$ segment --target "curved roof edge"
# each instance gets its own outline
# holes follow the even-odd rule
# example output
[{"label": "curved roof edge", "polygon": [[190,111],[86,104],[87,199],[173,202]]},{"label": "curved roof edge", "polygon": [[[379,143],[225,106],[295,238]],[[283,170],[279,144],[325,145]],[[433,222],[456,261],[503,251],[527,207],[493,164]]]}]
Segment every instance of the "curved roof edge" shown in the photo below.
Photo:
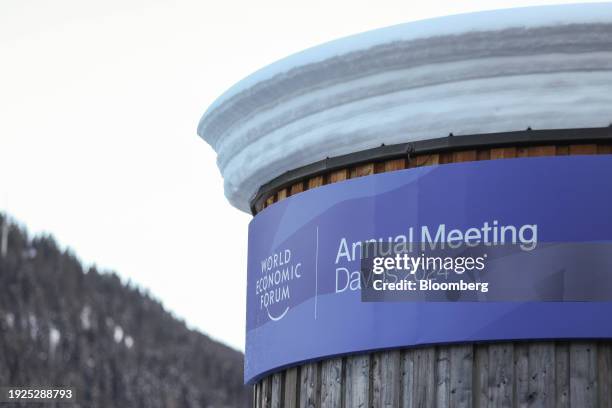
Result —
[{"label": "curved roof edge", "polygon": [[236,84],[211,105],[199,122],[198,133],[218,152],[218,164],[224,177],[227,198],[238,208],[248,212],[250,199],[260,186],[286,171],[331,156],[349,153],[379,145],[442,137],[451,132],[457,135],[519,130],[527,128],[561,128],[609,126],[612,118],[612,3],[589,3],[500,10],[443,17],[384,28],[333,41],[304,51],[267,66]]}]

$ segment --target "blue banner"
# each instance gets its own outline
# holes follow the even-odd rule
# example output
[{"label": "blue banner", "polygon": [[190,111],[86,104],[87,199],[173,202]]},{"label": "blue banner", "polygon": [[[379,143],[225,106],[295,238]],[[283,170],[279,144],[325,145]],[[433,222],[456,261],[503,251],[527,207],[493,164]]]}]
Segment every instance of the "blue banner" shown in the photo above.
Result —
[{"label": "blue banner", "polygon": [[[305,361],[337,355],[424,344],[497,340],[568,338],[612,338],[612,305],[607,296],[612,286],[612,253],[605,246],[612,242],[612,155],[497,160],[430,166],[363,177],[316,188],[278,202],[254,217],[249,228],[245,381],[252,382],[271,371]],[[469,248],[475,259],[497,251],[511,256],[495,256],[495,295],[483,304],[481,294],[465,296],[458,302],[446,295],[415,296],[415,301],[362,301],[361,249],[365,241],[394,244],[414,243],[430,248],[456,251]],[[458,288],[482,288],[487,274],[471,272],[454,279]],[[436,290],[446,278],[430,274],[422,289]],[[532,275],[526,271],[535,266],[548,266],[550,273]],[[457,273],[457,257],[450,274],[464,273],[465,263]],[[416,255],[426,261],[426,253]],[[535,256],[546,253],[549,258]]]}]

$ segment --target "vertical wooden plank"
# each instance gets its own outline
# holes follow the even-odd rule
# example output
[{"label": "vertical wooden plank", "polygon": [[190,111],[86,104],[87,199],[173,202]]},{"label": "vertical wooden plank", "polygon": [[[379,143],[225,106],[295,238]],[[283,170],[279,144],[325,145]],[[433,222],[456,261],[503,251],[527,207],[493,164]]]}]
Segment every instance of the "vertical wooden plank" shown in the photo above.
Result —
[{"label": "vertical wooden plank", "polygon": [[597,148],[597,153],[600,154],[612,154],[612,144],[599,144]]},{"label": "vertical wooden plank", "polygon": [[401,358],[399,350],[394,350],[375,353],[373,357],[372,382],[373,386],[372,395],[372,407],[379,408],[388,407],[398,407],[400,394],[400,378],[401,376],[400,365]]},{"label": "vertical wooden plank", "polygon": [[441,408],[445,408],[450,406],[450,348],[453,346],[439,346],[437,349],[435,375],[436,407]]},{"label": "vertical wooden plank", "polygon": [[557,146],[556,147],[556,154],[557,156],[561,156],[568,155],[569,153],[569,146],[567,145],[559,145]]},{"label": "vertical wooden plank", "polygon": [[504,147],[502,148],[495,148],[491,149],[490,159],[496,159],[513,158],[517,156],[517,151],[516,147]]},{"label": "vertical wooden plank", "polygon": [[333,183],[341,181],[348,179],[349,175],[349,174],[348,170],[344,169],[333,172],[329,174],[329,183]]},{"label": "vertical wooden plank", "polygon": [[272,375],[271,396],[271,408],[281,408],[283,403],[283,372],[279,372]]},{"label": "vertical wooden plank", "polygon": [[569,146],[569,151],[571,155],[579,155],[596,154],[598,149],[596,144],[575,144]]},{"label": "vertical wooden plank", "polygon": [[261,404],[262,408],[270,408],[271,404],[271,385],[272,381],[271,376],[269,376],[262,380],[261,395]]},{"label": "vertical wooden plank", "polygon": [[390,160],[384,162],[383,171],[386,172],[399,170],[407,168],[406,167],[406,159],[402,158],[398,159]]},{"label": "vertical wooden plank", "polygon": [[489,402],[492,407],[505,407],[512,408],[514,403],[513,393],[514,379],[514,347],[512,343],[494,343],[489,346],[489,366],[488,389]]},{"label": "vertical wooden plank", "polygon": [[450,407],[457,408],[468,408],[473,406],[473,378],[474,356],[473,346],[469,344],[452,346],[450,350]]},{"label": "vertical wooden plank", "polygon": [[299,398],[299,407],[304,408],[312,408],[316,407],[317,402],[319,399],[320,384],[319,367],[318,363],[308,363],[301,367],[300,397]]},{"label": "vertical wooden plank", "polygon": [[378,161],[374,163],[374,172],[375,174],[384,173],[385,171],[385,162],[383,161]]},{"label": "vertical wooden plank", "polygon": [[529,152],[527,147],[517,147],[516,152],[516,157],[528,157]]},{"label": "vertical wooden plank", "polygon": [[570,345],[570,406],[575,407],[588,408],[597,406],[597,359],[595,347],[595,343],[591,342],[572,342]]},{"label": "vertical wooden plank", "polygon": [[352,168],[350,174],[350,178],[353,178],[365,176],[369,175],[374,174],[375,170],[374,164],[373,163],[370,163],[362,165]]},{"label": "vertical wooden plank", "polygon": [[304,191],[304,184],[303,182],[299,182],[297,183],[292,185],[290,189],[290,195],[292,196],[299,193]]},{"label": "vertical wooden plank", "polygon": [[371,391],[372,399],[371,408],[379,408],[382,406],[381,397],[381,390],[383,381],[382,376],[381,367],[384,363],[381,361],[383,357],[384,352],[380,352],[371,354],[371,367],[372,387]]},{"label": "vertical wooden plank", "polygon": [[451,152],[443,152],[439,153],[439,164],[443,164],[452,163],[453,161],[453,153]]},{"label": "vertical wooden plank", "polygon": [[415,365],[413,385],[414,395],[414,407],[430,407],[435,406],[435,369],[436,361],[435,357],[436,351],[433,347],[429,347],[425,348],[418,348],[414,350],[414,361]]},{"label": "vertical wooden plank", "polygon": [[413,157],[407,165],[407,167],[419,167],[432,165],[436,165],[440,164],[440,154],[426,154],[424,155],[420,155]]},{"label": "vertical wooden plank", "polygon": [[489,405],[489,393],[488,395],[489,373],[490,369],[489,364],[489,345],[485,344],[476,344],[474,347],[474,354],[473,383],[475,387],[473,398],[474,400],[474,407],[479,408],[487,408]]},{"label": "vertical wooden plank", "polygon": [[528,149],[528,156],[531,157],[552,156],[556,155],[556,146],[554,145],[544,145],[542,146],[530,146]]},{"label": "vertical wooden plank", "polygon": [[402,408],[414,408],[414,374],[415,370],[414,355],[414,350],[407,349],[401,352],[401,376],[400,399]]},{"label": "vertical wooden plank", "polygon": [[461,151],[453,152],[453,162],[463,162],[476,161],[477,159],[477,151],[475,150],[464,150],[466,151]]},{"label": "vertical wooden plank", "polygon": [[553,342],[534,342],[529,345],[529,387],[530,407],[555,408],[555,346]]},{"label": "vertical wooden plank", "polygon": [[350,408],[354,407],[356,408],[360,407],[364,408],[368,406],[369,400],[369,391],[370,359],[368,355],[347,356],[346,363],[346,373],[345,380],[346,384],[345,391],[345,407]]},{"label": "vertical wooden plank", "polygon": [[490,160],[491,158],[491,149],[482,149],[477,151],[477,160],[481,161],[484,160]]},{"label": "vertical wooden plank", "polygon": [[280,201],[288,197],[288,191],[285,187],[284,189],[279,190],[277,194],[277,201]]},{"label": "vertical wooden plank", "polygon": [[309,190],[324,185],[324,177],[322,176],[315,176],[317,177],[313,177],[308,180],[308,188]]},{"label": "vertical wooden plank", "polygon": [[322,362],[321,367],[321,407],[326,408],[340,408],[342,400],[343,363],[341,358],[337,358],[331,359]]},{"label": "vertical wooden plank", "polygon": [[266,208],[273,204],[274,202],[274,197],[273,195],[269,197],[268,197],[265,202],[265,206]]},{"label": "vertical wooden plank", "polygon": [[570,386],[569,373],[569,345],[565,342],[557,342],[555,348],[555,391],[556,395],[555,400],[557,408],[570,408],[569,388]]},{"label": "vertical wooden plank", "polygon": [[599,342],[597,345],[598,372],[599,374],[597,383],[599,396],[598,398],[599,402],[598,406],[604,408],[612,408],[612,347],[610,342]]},{"label": "vertical wooden plank", "polygon": [[261,408],[261,382],[259,382],[254,385],[253,391],[253,395],[254,399],[253,406],[255,408]]},{"label": "vertical wooden plank", "polygon": [[294,367],[286,370],[285,374],[284,383],[284,401],[283,408],[297,408],[298,404],[298,384],[299,386],[298,377],[298,367]]},{"label": "vertical wooden plank", "polygon": [[515,405],[518,407],[527,407],[530,401],[529,392],[529,366],[528,343],[515,343],[514,350],[514,366],[515,370],[514,377],[515,384],[514,388],[515,392]]},{"label": "vertical wooden plank", "polygon": [[382,399],[383,403],[383,407],[398,407],[400,400],[400,390],[401,382],[400,384],[401,370],[401,352],[398,350],[394,350],[385,352],[385,368],[383,372]]}]

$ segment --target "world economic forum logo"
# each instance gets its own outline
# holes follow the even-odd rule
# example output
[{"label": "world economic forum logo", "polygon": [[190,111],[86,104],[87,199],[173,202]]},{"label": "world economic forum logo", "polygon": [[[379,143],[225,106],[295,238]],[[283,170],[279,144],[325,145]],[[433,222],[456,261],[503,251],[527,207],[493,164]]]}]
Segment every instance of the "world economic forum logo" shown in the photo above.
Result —
[{"label": "world economic forum logo", "polygon": [[301,278],[301,262],[297,262],[292,259],[292,253],[290,249],[283,249],[269,256],[261,261],[261,274],[258,278],[255,285],[255,294],[259,301],[260,310],[265,312],[271,321],[278,321],[285,317],[290,309],[292,296],[291,291],[291,286],[293,282]]}]

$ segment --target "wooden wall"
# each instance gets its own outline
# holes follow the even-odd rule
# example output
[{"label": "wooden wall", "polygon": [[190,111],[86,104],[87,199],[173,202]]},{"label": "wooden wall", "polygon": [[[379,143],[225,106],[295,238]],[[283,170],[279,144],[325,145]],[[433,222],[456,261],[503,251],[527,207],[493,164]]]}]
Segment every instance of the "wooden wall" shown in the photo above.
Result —
[{"label": "wooden wall", "polygon": [[[255,408],[302,407],[528,407],[612,407],[612,341],[526,341],[511,342],[445,345],[430,347],[416,347],[329,359],[291,368],[271,375],[255,385],[254,404]],[[612,154],[612,144],[576,144],[494,148],[438,153],[366,164],[340,170],[307,179],[272,194],[265,201],[266,206],[290,196],[322,185],[371,174],[429,165],[471,161],[523,157],[586,154]]]}]

